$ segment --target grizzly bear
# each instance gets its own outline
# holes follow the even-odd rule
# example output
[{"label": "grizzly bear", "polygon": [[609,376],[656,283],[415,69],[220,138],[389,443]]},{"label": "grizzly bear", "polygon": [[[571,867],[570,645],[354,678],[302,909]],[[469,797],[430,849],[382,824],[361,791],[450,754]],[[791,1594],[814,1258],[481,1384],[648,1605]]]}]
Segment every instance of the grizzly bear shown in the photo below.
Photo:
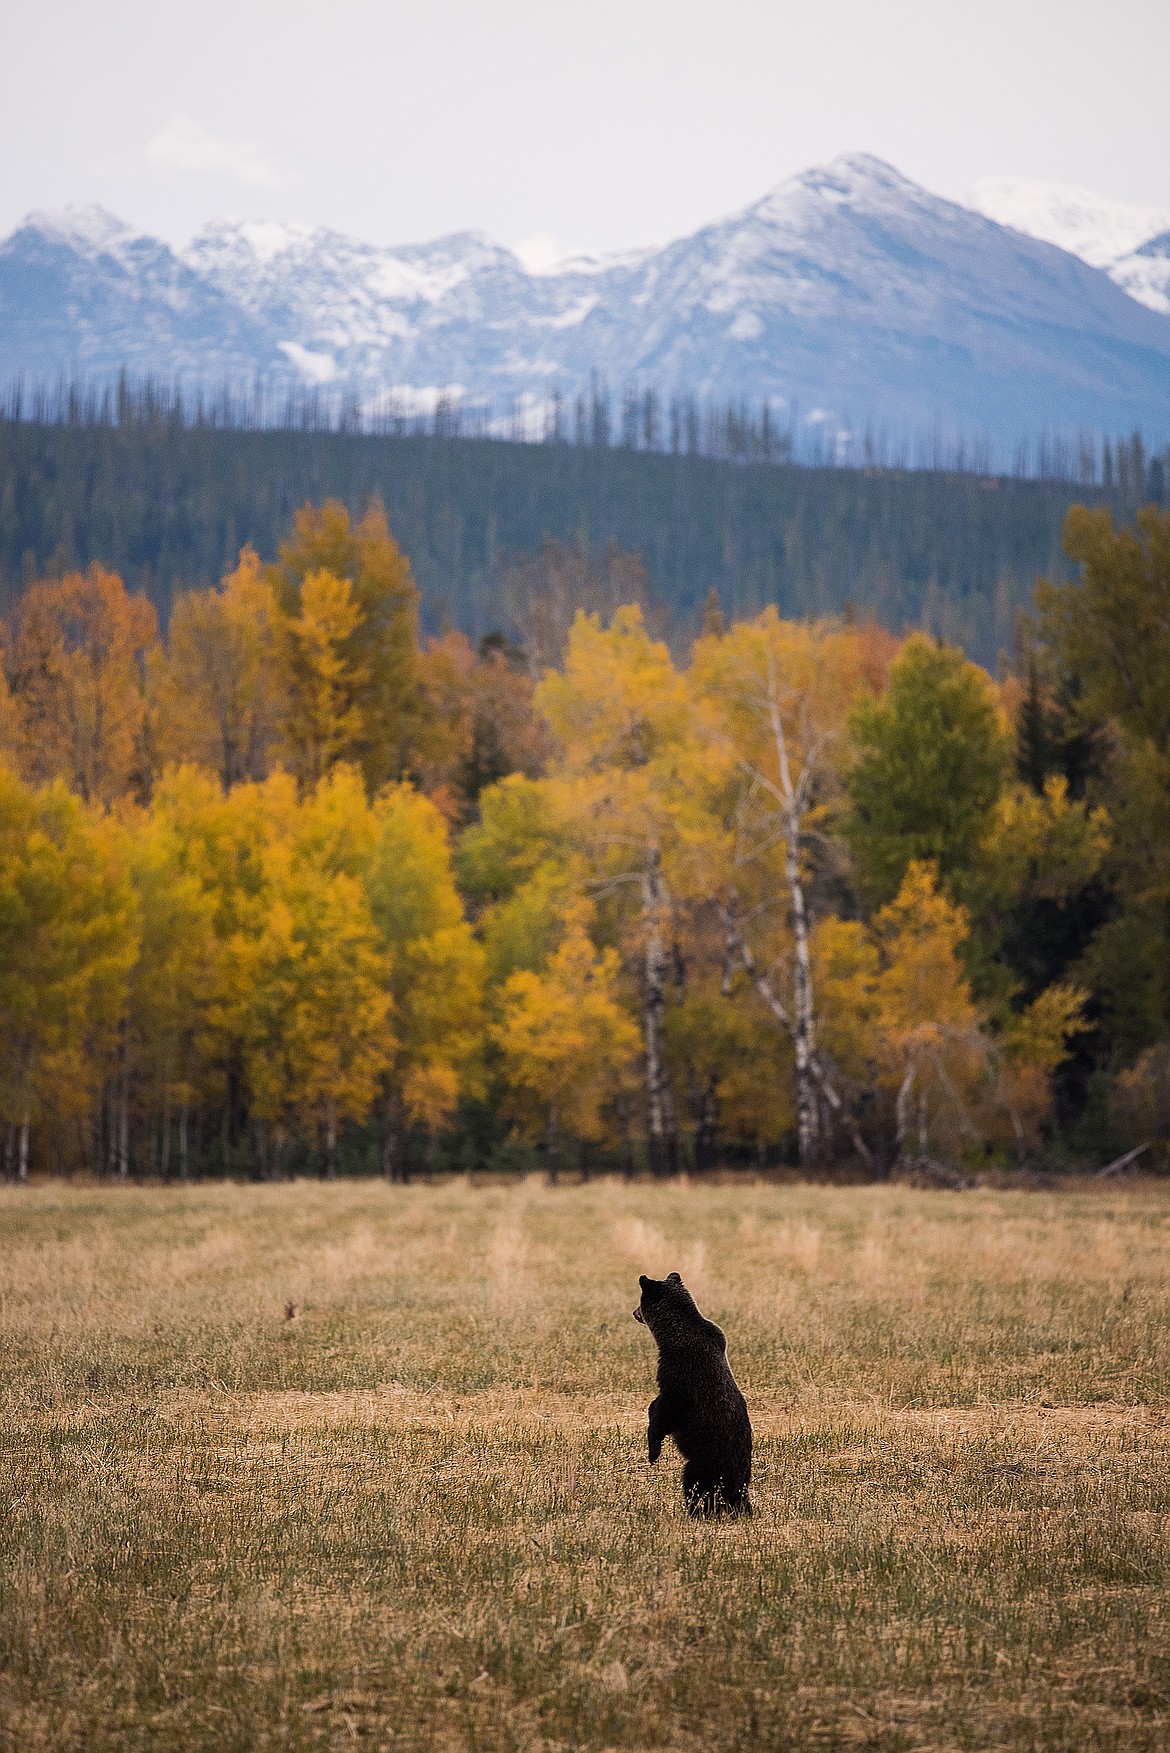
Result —
[{"label": "grizzly bear", "polygon": [[727,1361],[725,1333],[714,1323],[703,1317],[676,1271],[660,1282],[640,1275],[641,1299],[633,1318],[648,1327],[658,1346],[658,1395],[649,1408],[648,1452],[651,1465],[658,1460],[665,1437],[672,1436],[686,1463],[682,1483],[687,1512],[693,1516],[752,1515],[748,1491],[751,1476],[752,1432],[746,1404]]}]

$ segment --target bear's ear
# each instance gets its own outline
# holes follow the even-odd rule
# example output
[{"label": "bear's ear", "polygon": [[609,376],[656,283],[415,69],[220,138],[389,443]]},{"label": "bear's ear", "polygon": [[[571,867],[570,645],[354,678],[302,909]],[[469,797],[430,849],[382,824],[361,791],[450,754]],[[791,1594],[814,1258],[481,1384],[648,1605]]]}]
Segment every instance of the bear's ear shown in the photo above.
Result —
[{"label": "bear's ear", "polygon": [[667,1278],[666,1282],[670,1284],[681,1284],[681,1278],[679,1273],[676,1271],[670,1273]]},{"label": "bear's ear", "polygon": [[642,1290],[645,1291],[649,1288],[651,1282],[645,1274],[639,1275],[639,1284]]}]

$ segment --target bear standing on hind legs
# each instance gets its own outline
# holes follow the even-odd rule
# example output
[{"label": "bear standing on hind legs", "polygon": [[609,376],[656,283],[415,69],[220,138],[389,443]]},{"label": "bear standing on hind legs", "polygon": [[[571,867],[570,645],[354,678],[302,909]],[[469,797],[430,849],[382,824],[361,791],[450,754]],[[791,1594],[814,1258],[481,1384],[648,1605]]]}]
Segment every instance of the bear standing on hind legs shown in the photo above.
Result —
[{"label": "bear standing on hind legs", "polygon": [[658,1346],[658,1396],[649,1408],[649,1463],[657,1462],[665,1437],[672,1436],[686,1463],[683,1474],[684,1500],[691,1516],[750,1515],[752,1432],[746,1404],[726,1359],[726,1340],[721,1328],[701,1315],[676,1271],[661,1282],[640,1276],[641,1300],[633,1318],[648,1327]]}]

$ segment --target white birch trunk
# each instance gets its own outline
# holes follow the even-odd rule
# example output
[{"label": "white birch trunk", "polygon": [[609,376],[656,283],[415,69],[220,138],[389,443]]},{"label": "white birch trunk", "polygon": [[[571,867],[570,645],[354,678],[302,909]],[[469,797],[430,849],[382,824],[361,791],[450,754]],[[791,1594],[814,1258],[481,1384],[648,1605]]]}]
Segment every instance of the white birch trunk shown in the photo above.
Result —
[{"label": "white birch trunk", "polygon": [[789,890],[794,940],[793,980],[793,1041],[795,1058],[799,1153],[802,1166],[814,1162],[819,1154],[819,1118],[812,1064],[816,1050],[814,1000],[810,961],[808,920],[800,868],[800,823],[795,807],[785,811],[785,874]]},{"label": "white birch trunk", "polygon": [[[775,1021],[795,1041],[796,1025],[776,993],[767,975],[758,969],[754,956],[738,927],[733,909],[735,902],[721,909],[726,935],[728,955],[739,961]],[[861,1134],[854,1117],[842,1101],[826,1072],[818,1054],[814,1050],[808,1057],[808,1070],[813,1083],[836,1119],[846,1127],[854,1149],[869,1169],[873,1169],[873,1157]]]},{"label": "white birch trunk", "polygon": [[816,1051],[814,998],[809,950],[809,925],[800,866],[801,824],[807,773],[798,786],[793,783],[784,728],[780,711],[774,663],[769,657],[769,713],[779,768],[785,853],[785,877],[789,893],[794,943],[792,1035],[795,1059],[799,1155],[802,1166],[812,1163],[819,1154],[818,1112],[813,1067]]}]

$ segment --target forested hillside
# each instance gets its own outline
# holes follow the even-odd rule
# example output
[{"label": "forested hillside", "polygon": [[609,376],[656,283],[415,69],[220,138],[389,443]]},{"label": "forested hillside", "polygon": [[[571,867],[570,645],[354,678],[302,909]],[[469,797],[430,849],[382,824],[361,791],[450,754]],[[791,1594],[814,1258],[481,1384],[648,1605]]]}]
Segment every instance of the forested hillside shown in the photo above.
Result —
[{"label": "forested hillside", "polygon": [[[373,1169],[395,1178],[419,1165],[516,1166],[540,1150],[550,1175],[595,1164],[664,1173],[739,1160],[847,1161],[876,1173],[895,1165],[954,1179],[963,1164],[1094,1163],[1126,1150],[1170,1162],[1170,822],[1170,517],[1149,506],[1119,530],[1105,509],[1074,508],[1064,535],[1079,581],[1040,586],[1030,646],[999,682],[952,646],[849,618],[783,619],[772,606],[730,622],[708,601],[700,635],[673,654],[632,601],[546,629],[547,659],[494,635],[476,647],[458,630],[420,639],[415,579],[378,505],[356,521],[339,502],[301,509],[271,563],[246,548],[222,583],[178,596],[164,636],[150,602],[101,565],[30,583],[0,633],[0,1141],[7,1175],[83,1166],[116,1174]],[[604,588],[619,597],[638,569],[611,554]]]},{"label": "forested hillside", "polygon": [[1162,471],[1119,445],[1109,487],[944,472],[846,469],[656,453],[627,445],[525,444],[462,437],[279,430],[226,430],[140,414],[117,423],[0,421],[0,591],[8,609],[30,579],[99,561],[147,595],[165,623],[176,589],[218,581],[247,542],[271,558],[298,505],[334,496],[356,512],[376,493],[412,562],[422,594],[424,624],[436,629],[446,619],[477,638],[505,619],[500,582],[510,558],[537,550],[546,536],[600,551],[612,542],[640,552],[678,644],[697,628],[697,610],[714,587],[730,616],[750,615],[771,601],[787,616],[816,615],[850,605],[893,630],[925,626],[990,665],[1012,641],[1017,608],[1029,600],[1036,575],[1063,576],[1060,527],[1072,499],[1106,502],[1124,514],[1162,484]]}]

